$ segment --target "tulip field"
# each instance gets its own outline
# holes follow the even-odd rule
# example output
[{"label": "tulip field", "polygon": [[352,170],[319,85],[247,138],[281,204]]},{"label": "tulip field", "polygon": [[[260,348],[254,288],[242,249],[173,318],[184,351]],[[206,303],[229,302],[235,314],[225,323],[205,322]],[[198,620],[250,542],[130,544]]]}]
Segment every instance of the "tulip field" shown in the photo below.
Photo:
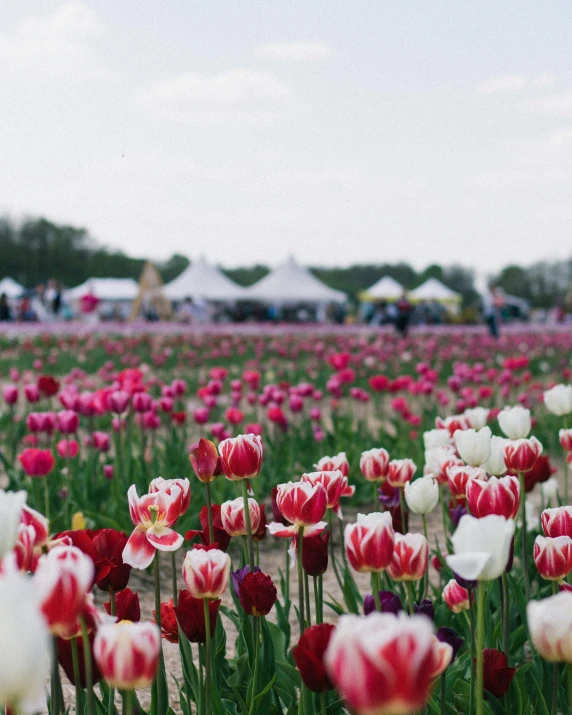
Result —
[{"label": "tulip field", "polygon": [[495,340],[480,332],[456,329],[414,333],[406,338],[361,329],[319,330],[310,327],[294,330],[210,331],[11,335],[0,340],[0,711],[22,715],[35,713],[233,715],[454,715],[554,715],[572,712],[572,496],[568,471],[572,458],[572,331],[512,329]]}]

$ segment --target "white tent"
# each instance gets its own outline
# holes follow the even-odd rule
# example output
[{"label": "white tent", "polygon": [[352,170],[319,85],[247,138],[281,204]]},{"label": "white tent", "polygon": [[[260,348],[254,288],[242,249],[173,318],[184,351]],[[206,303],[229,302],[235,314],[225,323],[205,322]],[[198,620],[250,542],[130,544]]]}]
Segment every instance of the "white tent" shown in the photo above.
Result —
[{"label": "white tent", "polygon": [[331,288],[324,284],[307,269],[300,265],[291,257],[287,262],[277,267],[266,276],[245,291],[245,297],[250,300],[276,304],[319,303],[341,303],[346,301],[347,297],[345,293]]},{"label": "white tent", "polygon": [[90,293],[102,301],[132,301],[138,296],[139,288],[138,282],[130,278],[92,278],[66,292],[66,296],[70,301],[79,300],[83,296]]},{"label": "white tent", "polygon": [[8,298],[12,299],[20,297],[25,291],[24,287],[9,277],[4,277],[0,282],[0,295],[5,293]]},{"label": "white tent", "polygon": [[171,300],[182,300],[188,297],[212,301],[235,301],[245,298],[245,289],[236,284],[216,267],[206,262],[203,257],[194,262],[180,275],[167,285],[164,289],[164,295]]},{"label": "white tent", "polygon": [[360,298],[365,301],[374,301],[379,300],[394,301],[400,298],[404,291],[404,287],[398,282],[390,276],[384,276],[372,286],[360,294]]},{"label": "white tent", "polygon": [[450,289],[437,279],[433,278],[429,278],[421,285],[409,293],[409,297],[413,302],[428,301],[450,303],[459,303],[461,300],[461,295]]}]

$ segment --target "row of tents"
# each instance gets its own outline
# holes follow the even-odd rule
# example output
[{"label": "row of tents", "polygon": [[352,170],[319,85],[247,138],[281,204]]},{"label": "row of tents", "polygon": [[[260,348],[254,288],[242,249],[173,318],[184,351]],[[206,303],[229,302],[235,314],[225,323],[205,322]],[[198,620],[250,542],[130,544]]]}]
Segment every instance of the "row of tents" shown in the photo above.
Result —
[{"label": "row of tents", "polygon": [[[178,302],[188,299],[232,303],[239,301],[272,304],[344,304],[347,300],[347,295],[326,285],[307,269],[291,258],[250,287],[238,286],[217,267],[200,258],[187,267],[179,276],[165,286],[161,286],[155,278],[152,286],[145,277],[145,270],[140,282],[127,278],[92,278],[65,292],[69,301],[79,300],[89,292],[103,301],[133,301],[140,298],[145,285],[169,301]],[[407,293],[411,302],[437,302],[458,307],[462,297],[434,278],[430,278],[417,288]],[[388,275],[359,295],[362,302],[394,302],[404,294],[404,287]],[[0,283],[0,294],[5,293],[10,298],[17,298],[26,291],[23,287],[10,278],[4,278]]]}]

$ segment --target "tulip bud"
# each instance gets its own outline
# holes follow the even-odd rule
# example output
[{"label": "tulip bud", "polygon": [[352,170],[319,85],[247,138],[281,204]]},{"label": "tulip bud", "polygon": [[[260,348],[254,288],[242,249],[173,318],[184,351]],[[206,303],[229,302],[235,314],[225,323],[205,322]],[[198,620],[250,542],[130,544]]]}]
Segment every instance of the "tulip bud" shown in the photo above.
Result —
[{"label": "tulip bud", "polygon": [[432,475],[427,475],[414,481],[406,483],[404,493],[406,502],[408,507],[412,512],[425,515],[432,511],[437,505],[439,498],[439,489],[437,481]]},{"label": "tulip bud", "polygon": [[126,391],[120,390],[109,393],[107,403],[110,411],[119,415],[125,413],[129,405],[132,396]]},{"label": "tulip bud", "polygon": [[17,386],[13,385],[5,385],[3,388],[3,398],[6,403],[11,406],[15,405],[18,400],[18,390]]},{"label": "tulip bud", "polygon": [[541,443],[534,437],[527,439],[520,439],[509,441],[504,448],[504,457],[508,470],[516,472],[526,472],[532,470],[543,449]]},{"label": "tulip bud", "polygon": [[502,437],[492,436],[491,439],[491,450],[490,455],[486,462],[482,465],[488,474],[496,476],[501,476],[506,473],[507,467],[504,458],[504,448],[508,441]]},{"label": "tulip bud", "polygon": [[[223,527],[230,536],[246,536],[247,530],[244,512],[244,501],[242,497],[225,502],[221,506],[221,518]],[[251,529],[253,533],[257,531],[259,526],[261,514],[259,504],[253,499],[249,498],[248,500]]]},{"label": "tulip bud", "polygon": [[33,448],[27,448],[18,457],[24,471],[29,477],[44,477],[51,472],[55,465],[55,460],[50,450],[45,450]]},{"label": "tulip bud", "polygon": [[247,434],[223,440],[219,445],[219,450],[221,461],[221,467],[227,479],[234,481],[244,479],[251,479],[257,476],[260,472],[263,453],[262,439],[257,435],[251,434]]},{"label": "tulip bud", "polygon": [[465,610],[468,610],[470,606],[469,595],[468,591],[454,579],[451,579],[446,585],[443,591],[443,600],[453,613],[459,613]]},{"label": "tulip bud", "polygon": [[326,512],[327,498],[326,490],[320,483],[313,485],[308,482],[290,482],[278,485],[276,500],[278,508],[285,519],[292,524],[299,527],[311,526],[320,522]]},{"label": "tulip bud", "polygon": [[520,405],[512,407],[505,407],[498,415],[498,419],[499,425],[502,431],[509,439],[514,440],[524,439],[528,437],[531,429],[531,420],[530,411]]},{"label": "tulip bud", "polygon": [[[132,591],[128,588],[124,588],[115,594],[115,615],[118,622],[125,621],[129,621],[136,622],[140,621],[140,605],[138,593]],[[105,610],[111,616],[111,600],[104,603]]]},{"label": "tulip bud", "polygon": [[231,562],[229,555],[218,549],[206,550],[196,548],[187,552],[183,564],[183,578],[191,596],[195,598],[217,599],[226,590],[229,579]]},{"label": "tulip bud", "polygon": [[241,580],[238,592],[239,601],[246,614],[258,617],[266,616],[269,613],[277,599],[277,590],[272,581],[271,577],[263,573],[259,570],[245,574]]},{"label": "tulip bud", "polygon": [[302,561],[304,570],[309,576],[317,576],[322,575],[326,572],[328,565],[328,546],[330,535],[330,531],[326,530],[314,536],[304,538]]},{"label": "tulip bud", "polygon": [[314,692],[323,692],[334,688],[326,672],[324,661],[324,657],[334,631],[335,627],[329,624],[319,624],[306,629],[300,638],[297,646],[293,649],[292,654],[302,680],[308,689]]},{"label": "tulip bud", "polygon": [[394,549],[391,562],[388,567],[388,574],[394,581],[415,581],[421,579],[425,573],[428,561],[428,543],[426,538],[421,534],[414,534],[410,533],[402,534],[396,533],[395,538]]},{"label": "tulip bud", "polygon": [[344,540],[346,552],[352,568],[359,572],[380,572],[387,568],[391,562],[396,534],[393,529],[391,514],[387,512],[381,513],[375,512],[367,515],[358,514],[356,523],[346,525],[344,533]]},{"label": "tulip bud", "polygon": [[495,649],[483,649],[483,681],[484,689],[497,698],[501,698],[506,694],[516,672],[516,668],[509,668],[507,655]]},{"label": "tulip bud", "polygon": [[562,591],[557,594],[542,600],[530,600],[527,605],[527,614],[528,628],[534,647],[541,657],[552,662],[564,662],[572,665],[572,592]]},{"label": "tulip bud", "polygon": [[[373,613],[366,617],[347,615],[341,617],[325,654],[326,669],[331,679],[350,709],[359,715],[369,713],[412,713],[422,711],[430,695],[432,681],[450,662],[452,655],[451,646],[436,639],[432,622],[424,616],[383,613]],[[407,655],[402,647],[407,642]]]},{"label": "tulip bud", "polygon": [[64,410],[57,413],[58,429],[62,434],[72,434],[76,433],[79,427],[79,418],[76,412],[72,410]]},{"label": "tulip bud", "polygon": [[462,516],[458,526],[451,539],[455,554],[446,557],[447,564],[455,574],[467,581],[484,581],[493,580],[502,575],[506,569],[510,556],[515,525],[513,520],[493,514],[479,519],[469,515]]},{"label": "tulip bud", "polygon": [[471,479],[467,486],[467,496],[470,510],[472,515],[479,518],[492,514],[497,514],[508,519],[513,519],[517,516],[520,500],[520,486],[518,478],[511,476],[506,476],[499,479],[493,476],[487,481],[480,479]]},{"label": "tulip bud", "polygon": [[[203,599],[197,599],[192,597],[188,591],[183,589],[179,593],[178,605],[174,609],[178,622],[187,638],[192,643],[206,643],[206,629],[204,613],[204,604]],[[221,600],[209,600],[208,605],[209,611],[210,637],[214,637],[216,629],[218,611],[221,603]]]},{"label": "tulip bud", "polygon": [[388,468],[387,481],[391,486],[403,488],[406,482],[411,481],[416,471],[416,464],[410,459],[403,459],[399,460],[393,460],[389,462]]},{"label": "tulip bud", "polygon": [[560,581],[566,577],[572,568],[572,539],[568,536],[561,536],[553,538],[549,537],[537,536],[534,545],[534,562],[541,577],[547,580]]},{"label": "tulip bud", "polygon": [[213,442],[202,437],[198,443],[191,447],[190,460],[194,471],[198,479],[204,483],[209,483],[213,481],[217,475],[221,473],[220,462],[216,447]]},{"label": "tulip bud", "polygon": [[572,411],[572,385],[567,385],[559,384],[544,392],[544,403],[547,409],[553,414],[559,416],[569,415]]},{"label": "tulip bud", "polygon": [[435,429],[424,432],[423,436],[424,448],[426,451],[431,449],[449,446],[451,442],[451,438],[448,430],[444,429]]},{"label": "tulip bud", "polygon": [[69,458],[72,459],[76,457],[79,453],[79,445],[76,440],[60,439],[57,444],[57,451],[59,456],[63,459]]},{"label": "tulip bud", "polygon": [[362,452],[360,459],[360,468],[365,479],[372,482],[382,481],[387,477],[387,473],[389,461],[389,453],[384,448],[372,449]]},{"label": "tulip bud", "polygon": [[490,456],[491,450],[491,430],[487,427],[483,427],[479,432],[473,429],[463,430],[457,430],[454,435],[455,445],[460,456],[468,465],[476,467],[485,463]]},{"label": "tulip bud", "polygon": [[545,535],[550,537],[567,536],[572,537],[572,506],[562,506],[562,507],[546,509],[541,513],[541,524]]},{"label": "tulip bud", "polygon": [[483,468],[477,467],[455,465],[457,466],[452,466],[447,469],[448,482],[452,497],[458,501],[464,502],[467,496],[467,486],[471,480],[478,479],[486,480],[487,475]]},{"label": "tulip bud", "polygon": [[111,687],[123,690],[132,690],[150,685],[155,676],[159,659],[161,634],[157,626],[149,622],[143,622],[135,623],[126,621],[115,624],[101,626],[97,632],[94,643],[94,656],[101,673]]},{"label": "tulip bud", "polygon": [[468,421],[471,428],[478,430],[482,430],[486,426],[490,411],[488,408],[480,407],[474,407],[476,408],[464,410],[466,411],[462,414]]}]

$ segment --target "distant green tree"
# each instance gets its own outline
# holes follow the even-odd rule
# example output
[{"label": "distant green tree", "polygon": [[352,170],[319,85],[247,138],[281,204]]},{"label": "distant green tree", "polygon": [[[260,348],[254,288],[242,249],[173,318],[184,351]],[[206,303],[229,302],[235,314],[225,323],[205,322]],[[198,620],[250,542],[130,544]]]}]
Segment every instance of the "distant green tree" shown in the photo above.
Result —
[{"label": "distant green tree", "polygon": [[238,284],[245,287],[252,285],[268,274],[271,270],[266,266],[261,264],[257,264],[251,267],[240,267],[232,269],[222,268],[222,271],[232,280]]}]

